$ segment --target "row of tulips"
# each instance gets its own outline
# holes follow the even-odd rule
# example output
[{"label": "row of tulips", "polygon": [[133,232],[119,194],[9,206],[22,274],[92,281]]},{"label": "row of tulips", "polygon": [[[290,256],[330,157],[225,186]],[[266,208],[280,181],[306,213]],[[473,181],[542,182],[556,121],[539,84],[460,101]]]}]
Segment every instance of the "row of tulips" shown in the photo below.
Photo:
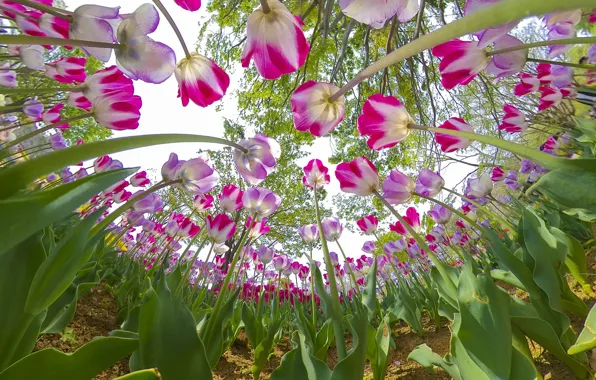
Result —
[{"label": "row of tulips", "polygon": [[[375,379],[384,379],[394,341],[390,329],[400,320],[421,336],[423,311],[439,327],[443,318],[450,322],[451,351],[443,358],[421,344],[409,357],[427,368],[440,367],[455,379],[541,379],[528,348],[527,337],[558,357],[581,380],[592,375],[585,352],[596,347],[593,331],[596,317],[568,286],[568,274],[590,293],[585,250],[586,224],[596,216],[596,170],[590,120],[578,120],[563,126],[537,150],[512,141],[533,125],[538,114],[547,119],[566,112],[562,105],[580,96],[573,68],[563,62],[540,62],[535,73],[528,65],[527,50],[549,45],[549,60],[561,56],[574,44],[594,44],[594,37],[575,37],[575,28],[583,18],[593,20],[590,0],[493,1],[467,0],[464,17],[398,49],[367,68],[345,86],[309,81],[299,86],[290,98],[295,128],[321,137],[330,133],[343,121],[349,91],[367,78],[401,60],[429,48],[441,60],[439,68],[445,90],[470,83],[482,70],[499,78],[520,73],[515,95],[531,97],[540,92],[538,112],[530,119],[513,104],[504,105],[505,116],[499,129],[511,134],[502,139],[477,133],[460,117],[452,117],[438,127],[418,125],[399,99],[379,93],[365,101],[355,129],[373,150],[391,149],[415,131],[432,134],[444,153],[465,149],[478,140],[521,157],[521,164],[494,167],[469,180],[463,192],[447,188],[441,174],[425,168],[414,178],[396,169],[380,174],[372,161],[364,156],[339,164],[332,175],[319,158],[306,164],[302,184],[311,191],[317,217],[309,225],[295,227],[311,253],[298,260],[262,243],[271,228],[267,223],[285,200],[261,185],[277,166],[282,151],[276,140],[261,134],[235,142],[206,136],[169,134],[120,138],[69,145],[61,134],[74,121],[92,117],[100,126],[114,130],[138,129],[142,102],[134,89],[134,80],[160,84],[175,73],[182,104],[209,105],[225,96],[230,77],[210,59],[189,51],[167,8],[158,0],[123,15],[119,9],[86,4],[70,12],[54,7],[51,0],[1,0],[0,12],[16,29],[0,36],[8,57],[0,73],[3,97],[0,160],[0,261],[0,379],[51,378],[88,379],[127,356],[132,374],[126,378],[210,379],[221,357],[243,328],[254,351],[253,377],[258,380],[275,345],[288,336],[293,347],[270,376],[274,379],[362,379],[367,361]],[[244,68],[253,62],[261,77],[271,81],[301,68],[310,50],[299,20],[278,0],[263,0],[247,21],[247,42],[241,58]],[[79,298],[102,281],[111,286],[119,302],[121,329],[96,339],[69,356],[52,348],[31,353],[40,334],[61,332],[73,318]],[[172,153],[162,167],[159,180],[136,168],[129,169],[109,155],[129,149],[179,142],[218,143],[232,148],[233,164],[244,183],[224,184],[216,195],[219,173],[207,154],[185,160]],[[358,253],[340,243],[344,226],[337,217],[322,217],[319,207],[322,190],[335,179],[343,192],[374,198],[392,214],[390,242],[376,215],[364,215],[354,223],[369,239]],[[373,7],[360,0],[340,0],[339,7],[348,17],[378,28],[394,16],[406,23],[419,11],[417,0],[376,1]],[[527,15],[545,15],[549,41],[527,44],[507,34]],[[117,65],[87,75],[84,56],[46,62],[44,51],[78,46],[84,53],[106,63],[114,52]],[[160,11],[175,30],[187,56],[178,62],[171,47],[150,38],[160,22]],[[57,82],[55,88],[18,88],[22,68],[42,73]],[[167,187],[193,196],[189,210],[175,210],[164,200]],[[46,137],[53,152],[27,156],[22,145],[38,136]],[[424,229],[420,211],[410,205],[403,214],[396,207],[416,200],[429,201],[432,226]],[[66,102],[50,106],[31,95],[66,92]],[[577,67],[593,82],[594,45],[590,46],[586,63]],[[570,327],[569,312],[587,320],[579,338]],[[528,300],[520,300],[502,289],[503,282],[527,292]],[[199,10],[201,1],[175,0],[176,4],[189,11]],[[325,361],[332,345],[339,361],[332,370]],[[79,109],[79,117],[61,118],[66,107]],[[324,257],[320,263],[311,252],[320,245]],[[478,41],[453,40],[468,34],[476,35]],[[457,198],[457,202],[443,202],[445,193]],[[33,124],[40,128],[21,133]]]}]

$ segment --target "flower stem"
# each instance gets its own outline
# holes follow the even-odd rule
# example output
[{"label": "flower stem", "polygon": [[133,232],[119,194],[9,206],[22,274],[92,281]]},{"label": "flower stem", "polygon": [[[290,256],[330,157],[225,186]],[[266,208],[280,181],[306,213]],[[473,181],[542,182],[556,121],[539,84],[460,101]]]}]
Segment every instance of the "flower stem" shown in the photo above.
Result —
[{"label": "flower stem", "polygon": [[0,89],[0,93],[4,95],[14,95],[23,94],[27,95],[32,94],[42,94],[56,92],[71,92],[82,91],[81,87],[70,87],[65,88],[4,88]]},{"label": "flower stem", "polygon": [[518,0],[504,0],[496,4],[468,15],[433,32],[422,36],[385,56],[364,69],[328,99],[333,102],[363,81],[380,71],[403,60],[440,44],[483,29],[508,23],[534,15],[544,14],[559,11],[582,8],[593,8],[593,0],[570,0],[563,2],[559,0],[526,0],[521,7]]},{"label": "flower stem", "polygon": [[63,46],[88,47],[119,49],[121,46],[120,44],[100,42],[92,41],[46,37],[22,35],[0,35],[0,44],[30,45],[48,45]]},{"label": "flower stem", "polygon": [[316,218],[317,224],[319,231],[320,240],[322,247],[326,269],[329,281],[329,285],[331,296],[331,307],[330,314],[334,328],[334,333],[338,357],[341,362],[347,355],[347,351],[344,336],[344,329],[342,321],[342,315],[334,269],[331,260],[321,221],[320,209],[319,208],[316,187],[314,190],[314,198]]},{"label": "flower stem", "polygon": [[268,0],[260,0],[260,3],[264,14],[267,14],[271,12],[271,9],[267,1]]},{"label": "flower stem", "polygon": [[409,128],[438,133],[464,138],[492,145],[528,159],[537,163],[551,170],[562,167],[563,162],[565,159],[558,158],[535,149],[499,138],[467,132],[442,128],[421,126],[410,124]]},{"label": "flower stem", "polygon": [[65,124],[76,121],[91,117],[95,114],[91,112],[92,113],[87,113],[70,118],[59,121],[55,123],[50,124],[42,128],[33,131],[14,140],[3,145],[0,151],[7,150],[7,149],[17,145],[22,142],[37,135],[41,134],[47,131],[60,125]]},{"label": "flower stem", "polygon": [[350,276],[353,283],[354,288],[355,288],[357,293],[359,294],[360,292],[352,267],[348,261],[343,249],[338,240],[337,238],[335,241],[339,248],[344,260],[348,267]]},{"label": "flower stem", "polygon": [[[592,44],[596,43],[596,37],[574,37],[576,38],[571,38],[555,40],[543,41],[513,46],[506,48],[490,51],[486,53],[488,57],[495,55],[521,50],[537,47],[549,46],[571,44]],[[528,59],[529,62],[532,59]]]},{"label": "flower stem", "polygon": [[12,0],[12,2],[20,4],[30,8],[36,9],[41,11],[52,15],[65,20],[72,22],[72,18],[66,16],[58,10],[58,8],[48,6],[29,0]]},{"label": "flower stem", "polygon": [[390,211],[401,223],[404,227],[413,237],[421,248],[427,252],[429,257],[441,275],[447,286],[450,294],[457,294],[457,290],[446,270],[445,264],[438,259],[430,249],[424,240],[392,206],[376,189],[373,193]]},{"label": "flower stem", "polygon": [[191,59],[191,54],[185,42],[181,33],[174,20],[170,14],[160,0],[153,0],[154,3],[164,16],[169,23],[177,37],[183,49],[187,59]]},{"label": "flower stem", "polygon": [[528,63],[529,62],[544,63],[554,65],[572,67],[576,68],[592,70],[596,70],[596,65],[582,64],[573,63],[556,61],[547,60],[531,58],[527,58]]}]

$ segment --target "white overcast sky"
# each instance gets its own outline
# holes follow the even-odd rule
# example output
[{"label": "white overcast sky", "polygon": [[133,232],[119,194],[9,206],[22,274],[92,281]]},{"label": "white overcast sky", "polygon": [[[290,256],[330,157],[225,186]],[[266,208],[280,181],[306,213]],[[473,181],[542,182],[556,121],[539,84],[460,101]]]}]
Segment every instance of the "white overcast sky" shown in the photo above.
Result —
[{"label": "white overcast sky", "polygon": [[[159,85],[149,84],[139,81],[135,82],[135,93],[142,97],[143,103],[139,128],[134,131],[114,131],[114,137],[121,137],[130,135],[174,133],[200,134],[223,137],[223,118],[237,119],[237,105],[233,95],[241,69],[238,69],[235,77],[231,76],[231,84],[227,94],[223,99],[223,109],[220,113],[215,110],[215,105],[205,108],[198,107],[191,102],[187,108],[183,107],[177,96],[177,83],[174,75],[165,82]],[[195,143],[165,145],[140,149],[119,153],[111,156],[122,161],[125,167],[141,166],[142,170],[151,169],[159,170],[168,157],[170,152],[176,152],[182,160],[193,158],[202,146]],[[173,17],[182,33],[188,46],[192,50],[198,36],[201,23],[208,19],[205,5],[207,1],[203,1],[203,6],[198,12],[188,12],[177,6],[173,0],[161,0]],[[331,152],[329,138],[319,138],[312,147],[307,148],[309,152],[317,153],[304,159],[304,165],[312,158],[320,158],[330,169],[332,181],[328,188],[331,196],[339,192],[339,184],[333,174],[335,167],[327,162]],[[95,4],[112,7],[121,6],[121,13],[131,13],[140,5],[149,1],[135,0],[66,0],[66,4],[71,11],[84,4]],[[160,25],[151,37],[156,40],[167,44],[175,50],[178,60],[184,56],[182,49],[173,31],[165,19],[161,16]],[[363,254],[360,249],[367,238],[358,234],[345,230],[340,241],[349,257],[358,257]],[[447,172],[442,173],[446,180],[448,187],[454,186],[469,172],[471,167],[461,164],[451,164]],[[315,258],[322,260],[322,252],[315,252]],[[338,251],[332,242],[329,249]],[[344,223],[355,223],[355,221],[344,221]],[[427,210],[420,208],[419,213]]]}]

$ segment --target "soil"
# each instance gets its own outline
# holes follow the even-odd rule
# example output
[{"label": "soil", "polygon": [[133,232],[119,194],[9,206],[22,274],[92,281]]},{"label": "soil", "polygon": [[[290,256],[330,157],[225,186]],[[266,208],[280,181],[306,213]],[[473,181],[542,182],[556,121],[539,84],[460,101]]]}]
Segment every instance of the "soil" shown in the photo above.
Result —
[{"label": "soil", "polygon": [[[45,334],[40,337],[35,350],[51,347],[67,352],[72,352],[96,336],[107,336],[109,332],[118,328],[116,317],[118,309],[115,299],[103,286],[97,286],[78,302],[75,318],[62,334]],[[432,372],[423,368],[417,363],[407,359],[408,355],[417,346],[425,342],[436,353],[442,356],[449,352],[450,334],[449,327],[446,320],[436,332],[433,324],[425,315],[423,322],[425,336],[419,336],[412,332],[405,323],[398,323],[393,329],[392,334],[397,349],[392,350],[385,380],[425,380],[430,379],[446,380],[450,377],[441,369]],[[241,332],[228,351],[224,353],[214,372],[214,380],[252,380],[251,367],[253,360],[252,349],[245,334]],[[573,380],[576,378],[569,369],[555,357],[533,342],[528,342],[537,367],[546,380]],[[287,337],[275,347],[274,352],[261,375],[261,379],[268,379],[272,371],[279,366],[282,356],[292,348]],[[95,379],[105,380],[114,379],[129,373],[128,357],[100,374]],[[596,286],[592,285],[593,294],[587,294],[575,280],[569,279],[569,286],[591,308],[596,301]],[[583,319],[570,314],[572,329],[578,334],[583,327]],[[512,294],[523,299],[525,295],[520,290],[503,283],[498,283]],[[329,351],[327,363],[332,369],[337,362],[337,356],[333,346]],[[589,273],[596,273],[596,260],[593,252],[588,255]],[[372,379],[372,372],[368,363],[364,374],[366,380]],[[351,343],[351,336],[346,336],[348,347]]]}]

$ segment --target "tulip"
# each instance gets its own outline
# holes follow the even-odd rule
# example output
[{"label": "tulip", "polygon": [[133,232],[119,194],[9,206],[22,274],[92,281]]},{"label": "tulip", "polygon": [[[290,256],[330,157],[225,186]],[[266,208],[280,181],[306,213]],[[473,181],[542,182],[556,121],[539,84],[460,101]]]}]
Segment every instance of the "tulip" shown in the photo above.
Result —
[{"label": "tulip", "polygon": [[303,168],[305,175],[302,180],[303,184],[310,189],[315,189],[319,190],[325,185],[330,184],[330,177],[328,173],[328,168],[323,165],[321,161],[317,159],[314,159],[309,161],[307,165]]},{"label": "tulip", "polygon": [[264,188],[249,188],[244,193],[242,197],[243,206],[251,216],[254,216],[255,220],[258,221],[273,214],[278,208],[281,202],[281,198],[279,196],[268,189]]},{"label": "tulip", "polygon": [[340,0],[339,3],[343,13],[361,23],[363,23],[377,29],[382,28],[388,20],[397,15],[400,22],[404,23],[412,19],[418,13],[419,7],[419,0]]},{"label": "tulip", "polygon": [[112,195],[112,198],[114,202],[119,204],[125,202],[132,196],[132,192],[122,189],[122,190]]},{"label": "tulip", "polygon": [[405,243],[405,239],[400,239],[399,241],[395,241],[386,243],[383,247],[384,252],[388,255],[392,256],[397,253],[403,252],[407,247],[407,244]]},{"label": "tulip", "polygon": [[340,187],[342,191],[362,196],[366,196],[371,194],[379,189],[379,177],[376,168],[366,157],[362,156],[355,159],[353,161],[341,163],[337,166],[335,174],[340,183]]},{"label": "tulip", "polygon": [[[413,230],[417,233],[419,233],[421,229],[420,221],[420,217],[417,211],[414,207],[410,207],[406,210],[406,214],[403,218]],[[390,225],[390,230],[395,232],[403,236],[411,237],[410,234],[407,230],[402,224],[399,220],[396,224]]]},{"label": "tulip", "polygon": [[505,172],[502,168],[497,166],[498,167],[494,167],[491,176],[491,180],[494,182],[500,182],[504,180],[505,178]]},{"label": "tulip", "polygon": [[207,236],[212,242],[217,243],[223,243],[233,237],[236,231],[236,225],[232,219],[225,214],[219,214],[214,217],[209,214],[206,218],[206,226]]},{"label": "tulip", "polygon": [[74,181],[74,177],[70,169],[71,168],[65,167],[60,173],[60,178],[61,178],[63,183],[69,183]]},{"label": "tulip", "polygon": [[69,38],[69,30],[71,23],[67,20],[51,15],[47,13],[43,13],[38,22],[39,27],[43,32],[43,33],[49,37],[60,38]]},{"label": "tulip", "polygon": [[49,137],[48,141],[50,145],[50,147],[54,150],[61,150],[66,148],[67,147],[66,142],[62,134],[58,133],[59,134],[54,134]]},{"label": "tulip", "polygon": [[549,136],[549,137],[546,142],[542,145],[541,150],[542,150],[546,152],[552,152],[559,148],[559,146],[558,139],[554,136]]},{"label": "tulip", "polygon": [[273,259],[274,254],[274,250],[273,249],[266,246],[260,246],[257,250],[257,254],[259,261],[265,265],[269,264]]},{"label": "tulip", "polygon": [[96,122],[106,128],[117,130],[132,130],[138,128],[140,116],[140,109],[142,105],[142,101],[140,97],[121,92],[115,92],[96,98],[93,103],[93,111]]},{"label": "tulip", "polygon": [[383,196],[390,204],[402,204],[410,201],[414,192],[415,184],[413,180],[408,176],[397,170],[392,170],[389,175],[384,181],[382,185],[384,193]]},{"label": "tulip", "polygon": [[444,179],[438,174],[428,169],[422,169],[420,172],[416,182],[416,186],[415,189],[416,193],[420,194],[424,196],[433,197],[437,196],[441,191],[445,183]]},{"label": "tulip", "polygon": [[[478,44],[478,48],[486,48],[501,37],[505,35],[517,25],[517,22],[514,22],[497,26],[475,32],[474,35],[479,39]],[[483,9],[501,1],[502,0],[467,0],[464,9],[464,15],[469,15],[479,10]]]},{"label": "tulip", "polygon": [[477,43],[473,41],[469,41],[453,40],[434,47],[431,53],[435,56],[443,58],[440,63],[439,68],[441,75],[443,87],[447,90],[451,90],[457,85],[467,85],[474,79],[477,74],[487,67],[489,60],[485,51],[477,47]]},{"label": "tulip", "polygon": [[[58,123],[61,119],[61,112],[64,107],[64,104],[58,104],[53,107],[49,109],[44,111],[42,115],[42,120],[46,125]],[[55,127],[61,129],[65,129],[69,128],[69,124],[62,124]]]},{"label": "tulip", "polygon": [[[75,9],[72,16],[72,21],[69,33],[69,37],[74,39],[110,43],[115,43],[114,29],[112,25],[120,20],[119,11],[120,7],[113,8],[95,5],[82,5]],[[83,47],[82,49],[88,54],[93,56],[103,62],[107,62],[110,58],[112,49],[106,48],[99,48]]]},{"label": "tulip", "polygon": [[268,175],[272,172],[280,156],[281,152],[279,144],[274,140],[262,134],[258,134],[252,138],[241,140],[238,144],[247,150],[247,153],[235,148],[233,154],[233,158],[235,166],[239,173],[246,181],[252,185],[257,185],[264,181]]},{"label": "tulip", "polygon": [[339,263],[339,258],[337,253],[335,252],[329,252],[329,254],[330,260],[333,266],[337,266]]},{"label": "tulip", "polygon": [[474,179],[469,180],[466,188],[465,195],[469,198],[474,199],[478,199],[483,198],[489,195],[493,188],[493,183],[490,175],[488,172]]},{"label": "tulip", "polygon": [[179,223],[179,230],[177,234],[179,236],[183,238],[189,237],[191,238],[195,236],[200,230],[200,227],[192,222],[189,218],[185,218],[180,222]]},{"label": "tulip", "polygon": [[203,194],[199,194],[195,195],[193,203],[193,210],[198,213],[204,212],[205,211],[209,209],[213,206],[214,197],[209,194],[205,193]]},{"label": "tulip", "polygon": [[57,81],[64,84],[81,83],[85,81],[86,77],[85,64],[86,66],[87,59],[83,57],[64,57],[59,60],[45,65],[45,74]]},{"label": "tulip", "polygon": [[[486,72],[497,77],[494,79],[499,79],[505,77],[514,75],[520,72],[525,67],[527,56],[527,50],[517,50],[515,51],[494,55],[491,60],[486,69]],[[505,35],[497,40],[494,45],[494,50],[499,50],[521,45],[523,45],[522,41],[510,35]]]},{"label": "tulip", "polygon": [[68,93],[67,98],[67,103],[69,106],[89,111],[92,107],[93,106],[91,102],[80,92],[78,92],[72,91]]},{"label": "tulip", "polygon": [[[453,136],[448,135],[437,132],[435,135],[436,142],[441,146],[441,150],[446,153],[453,152],[458,150],[467,148],[472,142],[471,140],[466,138]],[[466,132],[473,132],[472,127],[467,124],[463,119],[457,117],[453,117],[448,120],[438,128],[441,128]]]},{"label": "tulip", "polygon": [[131,175],[130,181],[131,185],[135,187],[144,187],[151,184],[150,180],[147,177],[147,173],[146,171],[142,171],[138,173],[137,173],[132,176]]},{"label": "tulip", "polygon": [[518,190],[521,186],[521,184],[517,181],[518,177],[516,172],[512,171],[511,171],[505,180],[504,183],[507,188],[513,191]]},{"label": "tulip", "polygon": [[96,173],[112,170],[122,169],[124,164],[118,160],[114,160],[110,157],[106,155],[107,156],[102,156],[97,158],[94,162],[94,169]]},{"label": "tulip", "polygon": [[248,230],[249,238],[256,239],[265,234],[269,232],[271,228],[266,225],[269,218],[264,218],[259,221],[253,221],[251,217],[247,217],[246,227]]},{"label": "tulip", "polygon": [[373,234],[377,230],[379,221],[378,220],[374,215],[369,215],[362,218],[357,221],[357,224],[361,231],[367,235]]},{"label": "tulip", "polygon": [[147,36],[155,31],[159,23],[159,14],[157,10],[152,4],[147,3],[140,6],[131,14],[126,16],[118,26],[117,35],[118,42],[123,46],[115,51],[116,60],[125,74],[134,80],[141,80],[148,83],[158,84],[163,82],[173,74],[176,66],[176,59],[174,51],[167,45],[153,40]]},{"label": "tulip", "polygon": [[216,255],[222,255],[228,251],[229,251],[229,247],[223,243],[217,243],[213,245],[213,250]]},{"label": "tulip", "polygon": [[16,71],[12,70],[7,70],[12,67],[9,62],[0,63],[0,86],[12,88],[16,88],[18,84],[17,79],[17,75]]},{"label": "tulip", "polygon": [[319,233],[318,226],[315,224],[309,224],[311,225],[307,225],[299,227],[298,231],[302,238],[305,242],[310,244],[311,243],[317,242],[319,239]]},{"label": "tulip", "polygon": [[191,53],[191,57],[182,59],[176,66],[174,73],[179,86],[179,97],[181,98],[184,108],[189,104],[189,100],[202,107],[207,107],[224,96],[229,86],[230,80],[226,72],[219,67],[212,60],[197,53]]},{"label": "tulip", "polygon": [[540,87],[541,96],[538,109],[541,111],[557,106],[562,102],[563,96],[560,90],[556,88],[549,86]]},{"label": "tulip", "polygon": [[43,104],[39,102],[38,97],[34,97],[27,100],[23,103],[23,113],[27,116],[33,119],[37,120],[41,119],[44,108]]},{"label": "tulip", "polygon": [[569,23],[573,25],[577,25],[581,21],[582,13],[582,9],[572,10],[552,13],[545,15],[543,19],[547,27],[548,26],[552,26],[556,24],[563,23]]},{"label": "tulip", "polygon": [[194,158],[183,163],[178,170],[177,177],[182,180],[181,187],[188,192],[194,194],[206,193],[213,189],[216,185],[219,179],[219,175],[212,165],[207,159],[201,158]]},{"label": "tulip", "polygon": [[573,81],[573,76],[574,72],[573,68],[564,66],[540,63],[537,67],[538,74],[538,78],[542,84],[551,84],[556,87],[560,89],[570,85]]},{"label": "tulip", "polygon": [[535,92],[539,90],[540,84],[540,80],[535,77],[525,73],[521,73],[517,76],[520,78],[520,83],[514,87],[514,94],[517,96],[521,96]]},{"label": "tulip", "polygon": [[363,108],[363,112],[358,118],[358,130],[361,136],[369,136],[367,143],[370,149],[379,150],[386,148],[391,148],[403,140],[410,134],[411,130],[408,125],[414,122],[414,121],[400,101],[394,97],[390,96],[384,96],[380,94],[374,94],[365,101]]},{"label": "tulip", "polygon": [[28,68],[32,70],[41,71],[45,71],[44,55],[45,51],[43,47],[39,45],[22,45],[19,49],[19,55],[23,64]]},{"label": "tulip", "polygon": [[[75,174],[75,179],[80,179],[88,176],[88,173],[86,169],[84,168],[80,168]],[[131,194],[132,196],[132,193]]]},{"label": "tulip", "polygon": [[23,13],[28,9],[23,6],[23,5],[9,1],[2,1],[3,9],[0,10],[0,14],[1,14],[9,18],[14,19],[17,15],[10,10]]},{"label": "tulip", "polygon": [[290,264],[290,269],[292,273],[292,274],[296,275],[300,272],[301,268],[301,264],[299,262],[295,261]]},{"label": "tulip", "polygon": [[172,181],[176,179],[179,169],[185,161],[183,160],[179,160],[176,153],[171,153],[168,159],[164,164],[161,169],[161,174],[164,181]]},{"label": "tulip", "polygon": [[452,215],[452,211],[449,209],[443,206],[437,204],[426,214],[437,223],[440,224],[444,224],[448,223],[451,219]]},{"label": "tulip", "polygon": [[87,77],[82,86],[84,96],[92,102],[94,102],[99,98],[110,94],[114,92],[120,92],[128,94],[132,96],[134,93],[134,89],[132,80],[123,74],[122,71],[115,66],[110,66],[110,67],[100,70],[88,77]]},{"label": "tulip", "polygon": [[506,104],[503,109],[504,109],[505,113],[502,124],[497,129],[510,133],[522,132],[526,130],[528,126],[525,115],[518,109],[514,105]]},{"label": "tulip", "polygon": [[286,255],[278,255],[274,257],[273,256],[272,262],[273,260],[274,267],[276,271],[280,272],[285,270],[289,268],[290,262]]},{"label": "tulip", "polygon": [[232,213],[241,209],[243,205],[242,200],[243,193],[241,189],[236,186],[232,184],[227,184],[229,185],[224,186],[221,193],[219,196],[220,207],[224,213]]},{"label": "tulip", "polygon": [[333,84],[313,81],[308,81],[297,88],[291,96],[291,100],[294,124],[297,130],[302,131],[308,131],[313,135],[319,137],[326,135],[335,129],[343,119],[345,115],[345,109],[344,96],[339,97],[337,100],[331,101],[330,97],[340,89]]},{"label": "tulip", "polygon": [[410,258],[414,259],[422,255],[422,251],[423,252],[418,244],[419,243],[415,243],[413,244],[407,248],[407,252]]},{"label": "tulip", "polygon": [[163,207],[164,203],[160,196],[154,193],[147,195],[133,204],[133,210],[140,213],[154,213],[160,211]]},{"label": "tulip", "polygon": [[323,228],[323,232],[324,236],[327,241],[335,241],[340,238],[343,231],[343,227],[339,219],[335,217],[325,217],[321,223]]},{"label": "tulip", "polygon": [[376,247],[374,241],[369,241],[365,242],[361,250],[367,253],[373,253],[376,249]]},{"label": "tulip", "polygon": [[426,235],[426,240],[432,243],[435,243],[440,241],[443,236],[444,236],[446,231],[444,226],[440,224],[436,224],[433,228],[430,233]]},{"label": "tulip", "polygon": [[[565,22],[556,24],[550,27],[548,32],[547,39],[553,41],[553,40],[566,39],[571,38],[576,36],[576,28],[574,24]],[[549,50],[548,58],[552,59],[562,55],[568,52],[573,46],[573,44],[561,44],[559,45],[553,45],[549,46],[548,50]]]},{"label": "tulip", "polygon": [[264,78],[271,80],[277,79],[285,74],[293,73],[305,63],[310,47],[302,30],[303,21],[296,17],[279,0],[267,0],[269,11],[259,7],[248,17],[247,26],[247,42],[242,53],[241,59],[242,67],[248,67],[253,58],[258,73]]},{"label": "tulip", "polygon": [[201,6],[201,0],[174,0],[177,5],[186,10],[193,12],[199,10]]},{"label": "tulip", "polygon": [[536,166],[535,163],[529,160],[523,159],[521,163],[521,166],[519,172],[522,174],[527,174],[531,172],[535,167]]}]

